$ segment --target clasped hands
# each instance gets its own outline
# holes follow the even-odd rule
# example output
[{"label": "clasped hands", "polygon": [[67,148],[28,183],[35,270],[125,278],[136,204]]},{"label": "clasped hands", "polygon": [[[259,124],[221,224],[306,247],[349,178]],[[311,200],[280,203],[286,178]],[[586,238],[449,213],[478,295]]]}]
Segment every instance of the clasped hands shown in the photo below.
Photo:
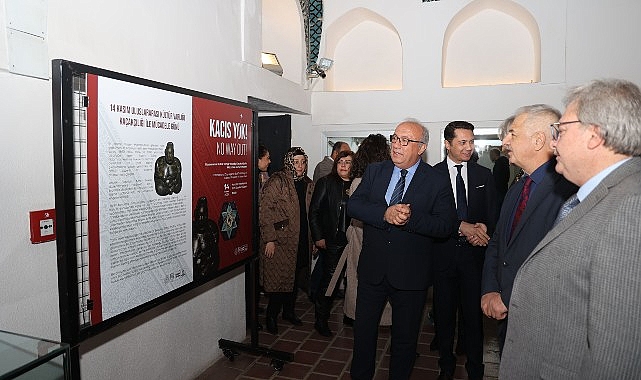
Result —
[{"label": "clasped hands", "polygon": [[487,233],[487,226],[482,223],[474,223],[474,224],[462,221],[459,227],[459,231],[461,235],[465,236],[470,244],[474,246],[487,246],[489,241],[490,237]]},{"label": "clasped hands", "polygon": [[405,225],[408,221],[411,215],[410,204],[403,204],[400,203],[389,206],[384,213],[384,220],[388,223],[399,226]]}]

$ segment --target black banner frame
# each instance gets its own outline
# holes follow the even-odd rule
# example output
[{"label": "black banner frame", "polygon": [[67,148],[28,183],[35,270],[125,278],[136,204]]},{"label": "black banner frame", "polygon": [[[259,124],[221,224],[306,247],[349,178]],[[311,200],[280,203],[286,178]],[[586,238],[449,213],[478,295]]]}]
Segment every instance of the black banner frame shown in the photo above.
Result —
[{"label": "black banner frame", "polygon": [[[252,232],[253,254],[216,272],[214,277],[208,278],[199,282],[193,281],[161,296],[94,325],[80,326],[80,309],[78,299],[79,290],[76,219],[75,208],[76,203],[74,187],[74,130],[73,77],[82,74],[92,74],[167,91],[178,93],[247,108],[252,110],[252,162],[256,163],[256,154],[258,145],[256,123],[256,109],[249,104],[171,85],[61,59],[52,60],[52,97],[55,205],[56,213],[58,285],[61,340],[71,346],[70,364],[72,379],[80,379],[79,344],[88,338],[94,336],[203,285],[207,284],[221,276],[240,267],[245,266],[246,276],[246,286],[250,289],[247,293],[252,342],[249,350],[271,356],[283,361],[293,361],[293,354],[261,348],[258,344],[257,314],[256,310],[257,300],[255,267],[257,262],[258,238],[255,227]],[[252,187],[252,226],[256,225],[257,217],[257,185]],[[243,349],[244,345],[222,340],[231,344],[234,349]],[[256,179],[258,169],[254,163],[251,174]],[[226,355],[225,344],[221,342],[220,347]]]}]

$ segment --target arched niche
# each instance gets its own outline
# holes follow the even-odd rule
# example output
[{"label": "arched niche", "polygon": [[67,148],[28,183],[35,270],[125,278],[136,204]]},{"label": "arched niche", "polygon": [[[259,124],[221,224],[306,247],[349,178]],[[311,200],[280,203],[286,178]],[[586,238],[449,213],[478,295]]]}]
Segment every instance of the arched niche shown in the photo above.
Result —
[{"label": "arched niche", "polygon": [[304,40],[305,34],[299,0],[262,0],[262,51],[276,54],[280,64],[283,69],[283,77],[299,84],[303,84],[305,79],[305,57],[306,53]]},{"label": "arched niche", "polygon": [[363,8],[355,8],[343,15],[326,28],[324,50],[320,55],[334,60],[334,66],[328,71],[323,83],[323,90],[330,91],[358,91],[381,90],[397,90],[402,88],[402,47],[398,31],[388,20],[373,11]]},{"label": "arched niche", "polygon": [[452,19],[445,31],[442,50],[442,87],[452,87],[541,82],[541,38],[538,24],[530,12],[520,5],[510,0],[475,0],[459,11]]}]

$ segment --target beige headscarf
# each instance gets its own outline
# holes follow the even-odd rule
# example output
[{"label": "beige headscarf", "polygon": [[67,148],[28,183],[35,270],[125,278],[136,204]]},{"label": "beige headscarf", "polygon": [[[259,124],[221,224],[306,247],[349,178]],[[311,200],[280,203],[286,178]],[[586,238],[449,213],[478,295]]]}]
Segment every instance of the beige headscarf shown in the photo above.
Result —
[{"label": "beige headscarf", "polygon": [[[284,169],[290,172],[294,181],[298,181],[303,179],[307,176],[308,162],[308,157],[305,152],[301,147],[291,147],[287,152],[284,157]],[[304,155],[306,162],[305,169],[301,176],[296,176],[296,171],[294,167],[294,157],[300,155]]]}]

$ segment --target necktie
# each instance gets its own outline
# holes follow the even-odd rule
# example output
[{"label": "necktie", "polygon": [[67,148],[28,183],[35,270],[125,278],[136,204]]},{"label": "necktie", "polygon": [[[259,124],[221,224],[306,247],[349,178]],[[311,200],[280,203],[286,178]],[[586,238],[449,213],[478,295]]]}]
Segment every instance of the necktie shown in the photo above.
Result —
[{"label": "necktie", "polygon": [[456,184],[456,195],[457,211],[457,215],[459,220],[466,220],[468,211],[467,203],[466,198],[466,190],[464,181],[461,174],[462,164],[454,165],[457,169]]},{"label": "necktie", "polygon": [[531,177],[527,176],[525,180],[524,186],[521,192],[520,197],[511,227],[510,238],[519,222],[522,215],[526,207],[529,197],[530,189],[532,181]]},{"label": "necktie", "polygon": [[555,226],[570,213],[572,209],[578,205],[580,201],[579,200],[576,193],[575,193],[563,204],[559,210],[557,217],[554,223]]},{"label": "necktie", "polygon": [[407,173],[407,169],[402,169],[400,173],[401,175],[399,179],[396,184],[390,199],[390,205],[393,205],[398,203],[402,200],[405,184],[405,178]]}]

